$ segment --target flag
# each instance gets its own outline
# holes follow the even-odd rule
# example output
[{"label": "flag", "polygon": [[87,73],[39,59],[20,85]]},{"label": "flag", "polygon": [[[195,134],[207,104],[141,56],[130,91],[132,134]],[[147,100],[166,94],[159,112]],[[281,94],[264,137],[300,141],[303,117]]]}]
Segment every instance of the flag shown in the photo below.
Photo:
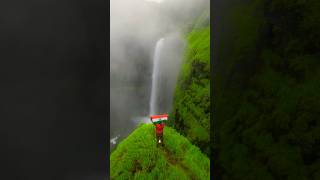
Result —
[{"label": "flag", "polygon": [[168,114],[163,114],[159,115],[154,115],[150,116],[151,121],[154,123],[160,123],[164,121],[167,121],[168,119]]}]

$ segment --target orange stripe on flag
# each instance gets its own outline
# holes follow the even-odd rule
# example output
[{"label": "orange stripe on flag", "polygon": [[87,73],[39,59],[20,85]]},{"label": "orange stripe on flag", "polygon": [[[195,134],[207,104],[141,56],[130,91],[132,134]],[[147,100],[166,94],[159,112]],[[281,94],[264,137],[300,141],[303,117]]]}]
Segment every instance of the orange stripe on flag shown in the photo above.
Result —
[{"label": "orange stripe on flag", "polygon": [[163,114],[159,115],[153,115],[149,117],[152,119],[160,118],[167,117],[168,117],[168,114]]}]

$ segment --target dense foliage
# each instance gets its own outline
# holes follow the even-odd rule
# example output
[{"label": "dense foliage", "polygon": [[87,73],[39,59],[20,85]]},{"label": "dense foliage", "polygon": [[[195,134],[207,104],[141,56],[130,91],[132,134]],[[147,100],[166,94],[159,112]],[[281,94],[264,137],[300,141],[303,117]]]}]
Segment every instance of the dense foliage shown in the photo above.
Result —
[{"label": "dense foliage", "polygon": [[174,99],[173,115],[175,124],[174,127],[194,144],[198,146],[202,151],[208,155],[210,154],[210,76],[210,28],[207,17],[210,15],[207,12],[199,18],[192,31],[187,34],[187,46],[185,56],[175,92]]},{"label": "dense foliage", "polygon": [[210,161],[199,149],[199,148],[191,144],[186,138],[182,136],[173,129],[169,127],[164,127],[164,147],[156,147],[155,126],[150,124],[145,124],[140,126],[117,146],[110,156],[110,175],[111,179],[156,179],[210,179]]},{"label": "dense foliage", "polygon": [[320,0],[273,0],[269,1],[259,0],[251,0],[244,3],[234,3],[230,11],[226,11],[224,18],[220,24],[222,29],[219,33],[218,52],[214,57],[214,87],[213,100],[215,109],[214,120],[216,134],[215,143],[215,170],[220,179],[295,179],[299,180],[308,179],[320,179],[320,60]]}]

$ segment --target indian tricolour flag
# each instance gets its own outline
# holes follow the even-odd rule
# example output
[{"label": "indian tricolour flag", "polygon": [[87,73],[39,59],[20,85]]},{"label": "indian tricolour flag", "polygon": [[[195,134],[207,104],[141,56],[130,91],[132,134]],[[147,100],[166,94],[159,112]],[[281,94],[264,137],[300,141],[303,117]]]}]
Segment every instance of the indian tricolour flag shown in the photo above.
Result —
[{"label": "indian tricolour flag", "polygon": [[164,121],[168,120],[168,114],[162,114],[160,115],[154,115],[150,116],[151,121],[154,123],[160,123]]}]

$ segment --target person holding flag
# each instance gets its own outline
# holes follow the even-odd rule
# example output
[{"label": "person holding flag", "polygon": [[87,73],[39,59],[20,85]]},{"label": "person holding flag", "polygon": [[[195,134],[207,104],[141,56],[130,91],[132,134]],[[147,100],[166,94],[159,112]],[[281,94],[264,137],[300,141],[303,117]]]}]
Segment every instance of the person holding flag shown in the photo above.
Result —
[{"label": "person holding flag", "polygon": [[168,114],[163,114],[161,115],[156,115],[150,116],[150,119],[155,126],[155,132],[158,146],[159,144],[163,145],[163,132],[165,125],[164,121],[168,120]]}]

